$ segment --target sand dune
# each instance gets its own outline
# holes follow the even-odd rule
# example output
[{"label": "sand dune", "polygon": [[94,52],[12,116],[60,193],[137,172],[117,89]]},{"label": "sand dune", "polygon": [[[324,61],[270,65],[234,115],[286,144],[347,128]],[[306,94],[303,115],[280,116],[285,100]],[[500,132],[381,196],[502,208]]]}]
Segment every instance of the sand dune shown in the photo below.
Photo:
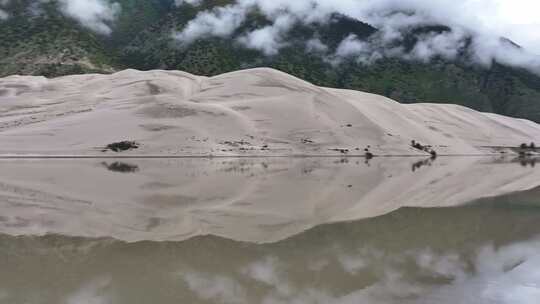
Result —
[{"label": "sand dune", "polygon": [[129,70],[110,75],[82,75],[47,79],[43,77],[15,76],[0,79],[0,155],[110,155],[115,153],[102,151],[110,143],[126,140],[137,141],[141,146],[135,150],[122,152],[126,155],[322,155],[341,154],[335,149],[348,149],[348,154],[362,154],[363,149],[369,145],[373,153],[388,155],[421,155],[426,153],[414,149],[409,145],[412,139],[431,146],[440,154],[482,154],[495,152],[486,146],[516,146],[523,142],[540,141],[540,126],[529,121],[478,112],[457,105],[425,104],[404,105],[380,96],[354,91],[321,88],[278,71],[269,69],[252,69],[206,78],[175,71],[154,71],[144,72]]},{"label": "sand dune", "polygon": [[540,170],[513,162],[473,157],[448,157],[435,160],[411,158],[376,158],[366,165],[363,159],[315,158],[231,159],[160,159],[98,160],[94,159],[16,160],[0,160],[0,233],[15,235],[41,235],[50,233],[70,236],[93,237],[110,237],[126,241],[152,240],[156,241],[171,240],[178,241],[201,235],[215,235],[236,240],[262,243],[279,241],[321,224],[377,217],[404,207],[448,207],[460,205],[480,198],[527,190],[540,186]]},{"label": "sand dune", "polygon": [[[272,69],[252,69],[207,78],[174,71],[125,71],[110,75],[84,75],[47,79],[43,77],[13,76],[0,79],[0,157],[0,233],[40,235],[49,233],[89,237],[111,237],[127,241],[150,240],[183,240],[194,236],[210,234],[250,242],[272,242],[286,238],[320,224],[374,217],[405,207],[443,207],[460,205],[479,198],[539,187],[540,171],[514,163],[470,157],[429,159],[427,153],[411,147],[411,139],[430,145],[440,154],[475,154],[500,153],[494,147],[513,147],[525,142],[540,142],[540,125],[528,121],[479,112],[456,105],[428,104],[404,105],[380,96],[353,91],[322,88]],[[367,146],[378,155],[415,155],[421,158],[377,158],[366,164],[359,158],[240,158],[163,159],[159,160],[113,159],[9,160],[5,156],[134,156],[224,156],[361,155]],[[124,140],[135,141],[140,145],[137,149],[117,153],[105,148],[108,144]]]}]

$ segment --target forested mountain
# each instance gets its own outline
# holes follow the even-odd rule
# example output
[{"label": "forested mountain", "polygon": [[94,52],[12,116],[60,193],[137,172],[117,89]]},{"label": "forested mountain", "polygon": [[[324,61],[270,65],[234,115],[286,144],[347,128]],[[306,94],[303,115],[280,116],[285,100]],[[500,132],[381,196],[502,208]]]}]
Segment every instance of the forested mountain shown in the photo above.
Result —
[{"label": "forested mountain", "polygon": [[[470,60],[468,50],[475,41],[471,36],[459,49],[459,54],[453,59],[437,56],[424,60],[399,56],[384,56],[368,62],[345,56],[336,61],[333,56],[347,37],[354,37],[361,41],[366,41],[379,34],[379,28],[342,14],[333,14],[328,22],[298,23],[282,35],[285,42],[278,52],[270,53],[237,42],[248,32],[268,26],[270,19],[254,9],[230,35],[221,36],[205,35],[189,43],[176,39],[173,34],[179,32],[202,11],[231,4],[232,0],[207,0],[198,5],[184,4],[170,0],[117,0],[121,8],[114,20],[104,20],[111,30],[107,33],[93,31],[79,21],[61,12],[61,0],[40,1],[20,0],[6,2],[2,9],[10,16],[0,22],[0,77],[15,74],[42,75],[50,77],[72,74],[97,72],[108,73],[127,68],[144,70],[157,69],[175,69],[208,76],[245,68],[265,66],[275,68],[322,86],[355,89],[384,95],[405,103],[424,102],[439,102],[461,104],[480,110],[525,118],[540,122],[540,77],[531,71],[494,61],[490,66],[476,64]],[[421,37],[432,34],[451,33],[453,29],[443,24],[434,24],[414,27],[407,31],[397,47],[405,54],[412,52]],[[509,42],[515,49],[520,47]]]}]

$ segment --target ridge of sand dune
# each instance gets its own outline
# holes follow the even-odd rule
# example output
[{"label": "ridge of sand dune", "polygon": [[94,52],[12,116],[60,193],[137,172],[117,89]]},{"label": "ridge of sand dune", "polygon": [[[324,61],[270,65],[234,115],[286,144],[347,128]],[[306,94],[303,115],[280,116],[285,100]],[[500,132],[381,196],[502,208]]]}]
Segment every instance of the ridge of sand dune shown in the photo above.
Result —
[{"label": "ridge of sand dune", "polygon": [[516,146],[524,142],[540,141],[540,126],[532,122],[479,112],[456,105],[434,104],[400,104],[388,98],[355,91],[321,88],[276,70],[260,68],[234,72],[208,78],[177,71],[146,71],[127,70],[110,75],[89,74],[48,79],[43,77],[23,76],[12,76],[0,79],[0,155],[116,155],[102,150],[107,144],[125,140],[137,141],[141,146],[137,150],[122,152],[126,155],[323,155],[337,154],[336,149],[348,149],[350,154],[360,154],[368,144],[376,155],[417,155],[426,154],[410,147],[411,139],[433,146],[439,154],[482,154],[494,152],[488,146]]}]

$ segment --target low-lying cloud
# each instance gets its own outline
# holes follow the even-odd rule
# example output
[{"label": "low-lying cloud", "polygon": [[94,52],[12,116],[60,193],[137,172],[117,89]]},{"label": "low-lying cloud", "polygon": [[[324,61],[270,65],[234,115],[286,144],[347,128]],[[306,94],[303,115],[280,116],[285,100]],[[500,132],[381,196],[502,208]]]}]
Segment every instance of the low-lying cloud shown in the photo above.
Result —
[{"label": "low-lying cloud", "polygon": [[[120,4],[111,0],[57,0],[59,11],[66,16],[75,20],[85,27],[99,34],[108,35],[113,31],[112,26],[121,10]],[[39,0],[31,4],[30,9],[35,16],[43,13],[43,11],[39,4],[51,2],[51,0]],[[0,0],[0,6],[2,1],[6,2],[10,0]]]},{"label": "low-lying cloud", "polygon": [[[235,42],[248,48],[258,50],[268,56],[275,55],[291,44],[286,35],[298,24],[327,23],[335,13],[346,15],[376,27],[379,31],[367,39],[353,35],[346,36],[336,48],[330,48],[317,37],[313,37],[305,44],[306,52],[321,53],[331,64],[339,64],[345,59],[351,59],[364,64],[370,64],[384,58],[399,58],[424,62],[437,58],[451,60],[464,53],[473,62],[488,66],[495,62],[525,68],[540,73],[540,22],[535,14],[540,8],[540,2],[532,0],[515,0],[511,5],[505,0],[336,0],[238,0],[228,5],[202,11],[179,32],[174,33],[174,38],[186,45],[204,37],[231,37],[255,9],[270,22],[262,27],[235,36]],[[114,23],[121,10],[120,4],[114,0],[58,0],[59,7],[63,14],[78,21],[81,25],[99,34],[108,35],[113,31]],[[418,40],[412,49],[404,49],[403,42],[410,29],[430,25],[447,25],[451,31],[434,32],[417,35]],[[0,0],[0,22],[10,17],[5,8],[11,0]],[[201,5],[203,0],[174,0],[175,5]],[[524,48],[519,48],[501,37],[512,39]],[[52,0],[40,0],[36,3],[50,2]]]},{"label": "low-lying cloud", "polygon": [[[327,0],[238,0],[233,4],[201,12],[195,19],[191,20],[181,32],[175,34],[176,39],[187,45],[197,39],[210,36],[227,37],[233,34],[246,19],[248,14],[256,9],[270,21],[269,25],[246,33],[236,38],[237,42],[247,47],[258,50],[267,55],[275,55],[284,47],[288,45],[285,36],[296,24],[326,23],[334,13],[343,14],[370,24],[379,29],[378,33],[366,41],[352,35],[344,39],[333,54],[326,54],[331,62],[339,62],[345,57],[354,57],[360,62],[368,64],[384,57],[396,57],[427,62],[436,57],[452,59],[462,52],[472,36],[474,42],[468,47],[469,57],[477,63],[490,65],[494,60],[501,63],[527,68],[534,66],[540,67],[540,57],[534,54],[537,50],[540,54],[540,37],[536,41],[534,35],[540,32],[540,24],[529,36],[521,34],[517,43],[525,42],[525,48],[519,48],[499,37],[506,36],[512,40],[512,32],[500,24],[509,24],[514,21],[509,17],[501,14],[501,9],[509,10],[500,0],[441,0],[437,1],[425,0],[346,0],[339,1]],[[450,27],[451,31],[418,35],[419,40],[411,51],[396,46],[412,28],[429,25],[445,25]],[[329,48],[314,37],[306,47],[308,51],[326,52]],[[178,5],[187,3],[193,5],[201,4],[199,0],[176,0]],[[537,5],[529,0],[518,0],[522,6]]]},{"label": "low-lying cloud", "polygon": [[[190,43],[199,38],[209,36],[213,36],[224,37],[232,34],[234,30],[238,28],[246,18],[246,11],[241,7],[228,5],[230,6],[220,7],[210,11],[205,11],[198,14],[197,18],[189,22],[182,32],[175,34],[176,38],[187,43]],[[196,1],[188,1],[190,2],[197,3]],[[180,0],[183,2],[188,0]]]},{"label": "low-lying cloud", "polygon": [[0,0],[0,21],[3,21],[8,19],[9,18],[9,14],[5,11],[1,8],[3,8],[8,4],[9,0]]},{"label": "low-lying cloud", "polygon": [[1,8],[0,10],[0,21],[8,19],[9,15],[4,11]]},{"label": "low-lying cloud", "polygon": [[120,10],[120,5],[116,2],[110,2],[106,0],[60,0],[61,9],[63,13],[75,19],[84,26],[98,33],[106,35],[110,34],[112,30],[109,24],[115,20]]}]

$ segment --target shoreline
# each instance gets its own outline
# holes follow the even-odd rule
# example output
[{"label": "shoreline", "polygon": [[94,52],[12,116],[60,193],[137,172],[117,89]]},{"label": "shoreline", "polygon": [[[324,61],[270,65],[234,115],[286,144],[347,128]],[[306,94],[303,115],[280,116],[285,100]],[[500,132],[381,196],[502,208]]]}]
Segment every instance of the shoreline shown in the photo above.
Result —
[{"label": "shoreline", "polygon": [[[311,155],[307,154],[291,155],[0,155],[0,160],[3,159],[189,159],[238,158],[254,159],[255,158],[359,158],[366,159],[367,157],[362,154],[354,155],[332,154],[327,155],[319,154],[315,154]],[[495,153],[493,154],[443,154],[439,155],[434,159],[443,157],[447,158],[458,157],[491,157],[500,156],[504,157],[511,156],[519,157],[519,155],[515,155]],[[376,155],[369,159],[384,158],[423,158],[421,159],[432,158],[428,155]],[[535,157],[527,157],[531,159]]]}]

